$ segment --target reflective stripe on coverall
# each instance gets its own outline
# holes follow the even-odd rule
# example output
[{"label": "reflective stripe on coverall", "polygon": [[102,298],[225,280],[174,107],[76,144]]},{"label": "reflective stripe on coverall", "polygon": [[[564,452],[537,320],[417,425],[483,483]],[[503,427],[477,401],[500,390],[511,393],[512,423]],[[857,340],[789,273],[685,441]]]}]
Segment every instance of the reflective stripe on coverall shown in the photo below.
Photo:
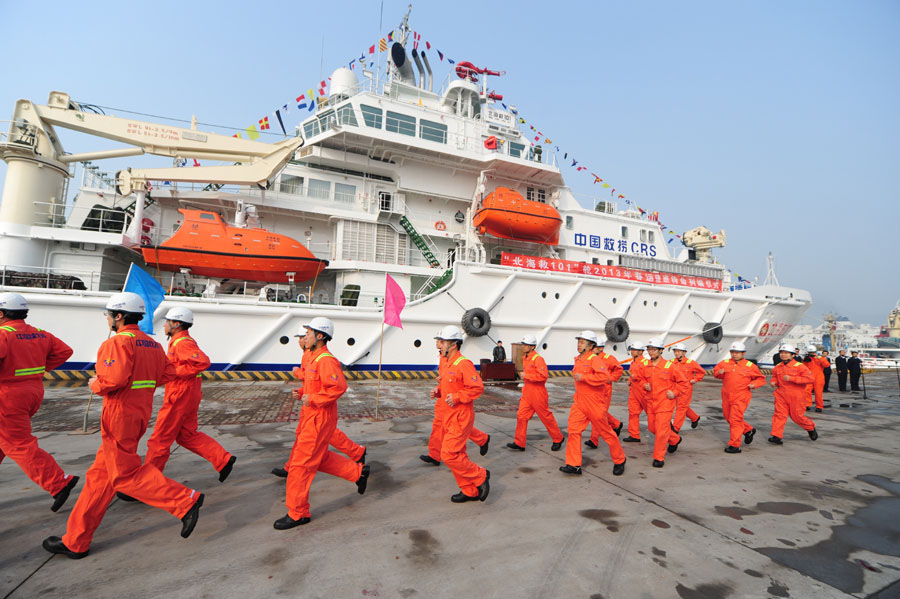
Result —
[{"label": "reflective stripe on coverall", "polygon": [[24,320],[9,320],[6,325],[0,327],[0,464],[7,455],[23,470],[28,477],[51,495],[59,493],[68,483],[72,475],[67,475],[50,454],[39,447],[37,438],[32,435],[31,419],[40,407],[44,398],[43,373],[62,365],[74,353],[70,347],[50,333],[26,324]]},{"label": "reflective stripe on coverall", "polygon": [[286,501],[289,516],[295,520],[310,516],[309,491],[316,472],[320,471],[355,482],[360,478],[362,465],[327,449],[337,424],[337,400],[348,388],[339,362],[328,350],[326,345],[318,350],[306,352],[311,354],[306,368],[303,388],[308,404],[302,409],[295,443],[289,460],[286,490]]},{"label": "reflective stripe on coverall", "polygon": [[[772,380],[776,382],[777,387],[774,392],[774,409],[771,435],[782,439],[788,416],[806,431],[812,431],[815,427],[814,422],[805,415],[806,402],[807,396],[806,386],[813,381],[813,374],[805,364],[791,360],[780,363],[774,368]],[[783,380],[786,375],[790,376],[790,381]]]},{"label": "reflective stripe on coverall", "polygon": [[[460,354],[447,363],[440,378],[439,391],[439,399],[444,402],[443,437],[440,458],[453,473],[461,492],[470,497],[478,496],[477,487],[484,483],[487,471],[470,460],[466,450],[466,443],[470,436],[474,421],[474,400],[480,396],[483,390],[483,382],[471,361]],[[453,406],[446,405],[447,394],[452,394]]]},{"label": "reflective stripe on coverall", "polygon": [[724,380],[721,388],[723,413],[725,420],[729,422],[730,432],[730,438],[728,444],[733,447],[740,447],[742,443],[742,436],[754,429],[743,418],[744,413],[748,406],[752,396],[751,388],[758,388],[765,384],[766,380],[756,365],[745,359],[737,362],[729,358],[718,363],[714,368],[713,373],[715,377]]},{"label": "reflective stripe on coverall", "polygon": [[574,381],[575,389],[574,402],[571,406],[567,425],[568,437],[566,448],[566,465],[580,467],[582,463],[581,444],[582,434],[589,424],[598,432],[608,446],[614,464],[622,464],[626,457],[618,438],[611,428],[607,420],[607,413],[609,405],[607,388],[611,383],[610,372],[598,356],[589,350],[575,357],[572,375],[580,374],[583,378]]},{"label": "reflective stripe on coverall", "polygon": [[152,434],[148,440],[145,463],[152,464],[162,471],[170,455],[171,445],[175,443],[204,458],[218,471],[226,466],[232,455],[211,437],[198,431],[198,410],[202,395],[202,380],[199,375],[211,365],[207,355],[201,351],[186,329],[172,335],[169,343],[167,357],[175,369],[176,378],[165,385],[164,403],[157,413],[156,423]]},{"label": "reflective stripe on coverall", "polygon": [[524,384],[517,414],[517,419],[514,443],[520,447],[526,447],[528,421],[536,414],[547,429],[553,443],[561,442],[564,438],[556,420],[549,408],[549,397],[545,384],[549,376],[547,366],[544,358],[532,350],[531,354],[523,360],[523,376]]},{"label": "reflective stripe on coverall", "polygon": [[[689,386],[686,376],[670,361],[660,358],[655,363],[648,360],[648,364],[642,367],[642,378],[645,383],[649,383],[651,388],[647,393],[648,430],[655,435],[653,454],[655,460],[664,461],[668,446],[678,444],[682,438],[671,429],[672,417],[676,404],[676,398],[681,394],[687,393]],[[675,397],[669,398],[667,394],[670,390]]]},{"label": "reflective stripe on coverall", "polygon": [[700,416],[690,408],[690,404],[694,386],[691,382],[699,382],[705,377],[706,371],[695,361],[685,357],[683,360],[673,360],[673,366],[679,369],[686,378],[688,382],[687,391],[676,398],[676,410],[673,417],[673,425],[676,431],[680,432],[686,418],[693,422]]},{"label": "reflective stripe on coverall", "polygon": [[90,389],[104,398],[101,416],[101,444],[94,461],[85,475],[85,484],[69,517],[66,532],[62,539],[66,547],[75,552],[88,551],[92,537],[116,492],[128,495],[148,505],[162,509],[180,519],[189,511],[199,496],[198,492],[166,477],[153,465],[143,464],[137,452],[138,442],[145,432],[151,415],[154,389],[175,378],[175,370],[160,345],[140,330],[137,325],[125,325],[99,347],[96,366],[96,379]]}]

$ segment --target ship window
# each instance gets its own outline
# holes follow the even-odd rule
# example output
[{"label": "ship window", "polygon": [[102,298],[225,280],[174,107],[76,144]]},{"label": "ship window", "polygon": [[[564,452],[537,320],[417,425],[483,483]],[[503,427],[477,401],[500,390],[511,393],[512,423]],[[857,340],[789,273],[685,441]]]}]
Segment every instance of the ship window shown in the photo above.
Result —
[{"label": "ship window", "polygon": [[425,120],[424,119],[420,121],[420,127],[419,136],[423,139],[446,144],[447,142],[447,125]]},{"label": "ship window", "polygon": [[509,156],[521,158],[526,145],[513,142],[508,142],[509,150]]},{"label": "ship window", "polygon": [[530,201],[534,201],[535,199],[535,189],[532,187],[528,187],[526,190],[526,200]]},{"label": "ship window", "polygon": [[322,113],[318,118],[322,132],[329,129],[331,123],[335,121],[335,114],[333,110],[329,110]]},{"label": "ship window", "polygon": [[215,220],[215,216],[213,214],[205,213],[201,213],[200,216],[201,219],[214,220]]},{"label": "ship window", "polygon": [[279,185],[279,191],[283,193],[288,193],[298,195],[302,194],[304,178],[303,177],[291,175],[282,175]]},{"label": "ship window", "polygon": [[349,204],[353,203],[355,197],[356,189],[354,185],[335,183],[335,190],[334,197],[336,201]]},{"label": "ship window", "polygon": [[546,190],[542,188],[538,188],[537,191],[537,201],[540,202],[545,203],[546,201]]},{"label": "ship window", "polygon": [[304,134],[306,138],[310,138],[319,134],[321,130],[320,129],[319,120],[313,120],[304,125]]},{"label": "ship window", "polygon": [[650,243],[654,243],[654,233],[653,231],[649,231],[648,234],[648,242]]},{"label": "ship window", "polygon": [[392,212],[392,195],[390,192],[380,191],[378,192],[379,204],[379,210],[386,212]]},{"label": "ship window", "polygon": [[365,124],[369,127],[381,129],[382,125],[382,116],[383,112],[382,109],[365,105],[360,105],[360,106]]},{"label": "ship window", "polygon": [[396,263],[396,231],[389,226],[383,225],[378,225],[376,230],[375,241],[375,262],[385,264],[391,264]]},{"label": "ship window", "polygon": [[607,260],[607,265],[610,266],[612,266],[614,261],[610,259]]},{"label": "ship window", "polygon": [[330,199],[330,192],[331,182],[328,181],[318,180],[310,178],[308,185],[308,196],[319,199]]},{"label": "ship window", "polygon": [[647,240],[647,231],[645,230],[641,230],[640,233],[640,239],[642,242],[646,242]]},{"label": "ship window", "polygon": [[628,229],[626,226],[622,226],[621,229],[621,237],[625,239],[628,239]]},{"label": "ship window", "polygon": [[337,108],[337,117],[338,123],[354,126],[358,125],[353,109],[352,105],[348,104]]},{"label": "ship window", "polygon": [[416,118],[390,111],[387,111],[386,120],[386,130],[388,131],[410,136],[415,136],[416,132]]},{"label": "ship window", "polygon": [[599,264],[599,259],[595,257],[593,258],[592,259],[592,264]]},{"label": "ship window", "polygon": [[571,216],[566,216],[566,228],[569,229],[573,229],[574,227],[574,218]]}]

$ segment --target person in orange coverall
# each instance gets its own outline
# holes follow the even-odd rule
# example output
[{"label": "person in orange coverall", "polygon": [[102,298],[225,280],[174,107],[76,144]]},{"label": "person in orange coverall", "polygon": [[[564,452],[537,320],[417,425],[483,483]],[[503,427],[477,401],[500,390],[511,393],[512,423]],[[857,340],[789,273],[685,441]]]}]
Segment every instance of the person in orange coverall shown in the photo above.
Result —
[{"label": "person in orange coverall", "polygon": [[819,437],[814,422],[805,415],[805,411],[807,392],[805,387],[813,381],[813,376],[806,365],[793,359],[796,354],[796,348],[788,344],[782,344],[779,349],[781,362],[775,366],[770,384],[775,389],[774,396],[774,410],[771,435],[767,442],[779,445],[783,444],[783,433],[788,416],[808,433],[809,437],[814,441]]},{"label": "person in orange coverall", "polygon": [[609,447],[614,466],[613,474],[618,476],[625,472],[626,457],[618,438],[609,425],[607,418],[609,403],[607,389],[612,379],[609,371],[602,360],[592,351],[598,342],[595,332],[585,330],[576,337],[579,354],[575,359],[572,372],[575,386],[574,404],[571,406],[567,425],[568,437],[566,445],[566,463],[558,469],[563,473],[578,475],[582,473],[581,437],[589,423],[598,432]]},{"label": "person in orange coverall", "polygon": [[146,504],[163,509],[182,520],[181,536],[187,539],[196,525],[204,495],[164,476],[153,464],[143,464],[137,453],[137,446],[147,427],[151,414],[155,388],[175,379],[175,370],[160,345],[141,331],[138,325],[145,311],[144,302],[136,293],[124,292],[112,295],[107,304],[107,324],[114,334],[102,344],[98,352],[95,377],[90,380],[91,390],[104,398],[101,419],[101,445],[94,462],[87,471],[85,484],[69,517],[66,534],[62,537],[51,536],[44,540],[43,546],[47,551],[78,559],[88,555],[91,540],[116,492],[122,492]]},{"label": "person in orange coverall", "polygon": [[803,362],[813,375],[813,380],[808,387],[807,401],[806,406],[812,405],[813,393],[815,397],[815,412],[822,412],[824,407],[823,400],[823,393],[825,381],[824,369],[831,366],[828,360],[817,355],[816,346],[810,345],[807,348],[807,355],[804,359]]},{"label": "person in orange coverall", "polygon": [[273,523],[275,529],[284,530],[308,523],[311,519],[309,493],[312,481],[318,470],[356,483],[358,493],[363,494],[366,489],[371,467],[353,461],[327,449],[336,428],[338,416],[337,401],[347,389],[347,384],[339,361],[328,351],[327,342],[333,338],[334,326],[330,318],[316,317],[304,326],[303,347],[310,355],[305,369],[302,396],[303,405],[297,430],[297,437],[290,456],[286,489],[287,514]]},{"label": "person in orange coverall", "polygon": [[640,377],[647,395],[648,429],[655,437],[652,466],[660,468],[664,466],[666,452],[674,454],[683,439],[672,428],[672,419],[677,397],[688,392],[691,388],[684,374],[673,363],[662,358],[664,343],[661,338],[653,338],[647,344],[647,352],[650,357],[648,364],[643,366]]},{"label": "person in orange coverall", "polygon": [[686,418],[690,420],[692,428],[696,428],[699,423],[700,416],[690,408],[693,390],[693,386],[705,377],[706,372],[696,361],[686,357],[687,351],[684,343],[677,343],[671,347],[676,357],[672,364],[681,371],[688,380],[689,386],[685,394],[680,394],[676,400],[676,409],[673,419],[673,427],[676,433],[680,432]]},{"label": "person in orange coverall", "polygon": [[[334,432],[329,440],[329,445],[338,451],[344,454],[357,463],[365,464],[367,452],[366,447],[358,444],[353,441],[336,426]],[[313,352],[303,350],[300,367],[295,367],[292,372],[293,376],[301,381],[301,387],[293,390],[294,398],[301,401],[304,393],[302,387],[308,365]],[[272,474],[282,478],[287,478],[290,464],[290,455],[283,467],[272,468]],[[299,433],[303,422],[302,413],[298,416],[298,424],[295,434],[295,438]],[[302,350],[305,335],[295,335],[298,339]]]},{"label": "person in orange coverall", "polygon": [[517,420],[514,441],[506,444],[509,449],[524,451],[526,446],[528,421],[536,414],[547,429],[552,441],[551,450],[558,451],[562,446],[564,437],[548,404],[549,396],[545,386],[549,375],[545,359],[535,351],[537,343],[536,336],[528,334],[524,336],[521,342],[523,347],[523,376],[524,384],[517,414]]},{"label": "person in orange coverall", "polygon": [[444,432],[441,449],[441,459],[453,473],[461,492],[451,496],[451,502],[458,503],[478,500],[485,501],[490,491],[489,479],[490,472],[471,461],[467,454],[466,447],[474,422],[474,402],[483,392],[483,382],[471,361],[459,352],[463,342],[462,331],[454,325],[444,326],[439,335],[442,355],[446,361],[437,390],[437,397],[446,403],[443,424]]},{"label": "person in orange coverall", "polygon": [[646,392],[644,388],[645,381],[641,380],[643,369],[649,365],[649,360],[643,357],[645,346],[639,342],[633,342],[628,346],[632,357],[627,383],[629,387],[628,406],[628,429],[629,436],[623,439],[622,442],[635,443],[640,443],[640,414],[647,411],[647,403]]},{"label": "person in orange coverall", "polygon": [[[610,372],[611,382],[616,382],[622,377],[624,370],[616,358],[604,351],[605,343],[605,339],[600,339],[595,347],[593,351],[602,361]],[[607,421],[610,427],[617,436],[620,434],[623,423],[613,416],[611,412],[607,411]],[[593,449],[599,448],[598,444],[600,437],[600,432],[592,427],[591,437],[584,444]],[[608,394],[607,401],[607,405],[611,405],[612,391],[612,384],[603,387]]]},{"label": "person in orange coverall", "polygon": [[746,351],[744,344],[740,342],[734,342],[730,348],[731,358],[721,361],[714,367],[713,372],[715,377],[723,380],[722,389],[722,398],[723,414],[730,427],[730,439],[725,449],[725,453],[741,453],[741,437],[743,434],[743,442],[750,445],[757,430],[744,421],[744,413],[748,406],[752,396],[752,389],[761,387],[767,382],[757,366],[744,358]]},{"label": "person in orange coverall", "polygon": [[[444,433],[444,420],[447,408],[446,403],[439,395],[439,382],[430,392],[431,397],[435,400],[435,413],[432,424],[432,429],[428,443],[428,453],[418,456],[422,461],[433,466],[439,466]],[[486,455],[489,449],[490,436],[477,428],[473,424],[468,440],[479,446],[481,456]],[[435,341],[439,354],[438,380],[440,380],[447,363],[446,359],[441,352],[441,337],[436,336]]]},{"label": "person in orange coverall", "polygon": [[198,410],[202,395],[200,373],[210,367],[210,360],[188,333],[195,318],[188,308],[176,307],[168,311],[163,331],[170,338],[167,357],[174,366],[177,377],[165,385],[164,405],[158,411],[154,431],[148,440],[145,461],[163,471],[170,454],[171,444],[175,442],[210,462],[219,474],[219,481],[223,483],[232,470],[236,457],[229,453],[217,442],[207,435],[198,431]]},{"label": "person in orange coverall", "polygon": [[24,471],[27,476],[53,497],[52,511],[57,512],[68,498],[80,477],[66,474],[50,454],[39,447],[37,438],[31,433],[31,419],[41,405],[44,397],[43,374],[63,364],[74,353],[70,347],[50,333],[26,324],[28,304],[22,295],[14,293],[0,293],[0,464],[7,455]]}]

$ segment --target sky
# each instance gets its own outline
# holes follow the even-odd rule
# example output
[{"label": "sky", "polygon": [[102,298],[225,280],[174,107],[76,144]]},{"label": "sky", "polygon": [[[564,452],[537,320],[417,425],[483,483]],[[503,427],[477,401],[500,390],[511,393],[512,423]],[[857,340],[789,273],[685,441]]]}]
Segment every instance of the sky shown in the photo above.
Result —
[{"label": "sky", "polygon": [[[418,0],[413,7],[409,25],[447,57],[506,72],[491,83],[521,115],[589,171],[562,166],[567,183],[577,193],[608,198],[608,190],[594,184],[591,170],[678,233],[700,225],[727,231],[727,247],[714,251],[721,261],[744,278],[765,280],[767,252],[774,252],[779,283],[811,291],[814,302],[804,322],[817,324],[830,311],[860,322],[882,324],[900,296],[900,203],[900,1],[764,0],[749,2],[643,0],[552,3],[457,0],[451,3]],[[213,124],[243,129],[276,110],[365,51],[401,21],[409,2],[370,0],[318,2],[88,2],[42,2],[39,22],[30,4],[0,0],[0,22],[24,24],[5,28],[0,44],[4,65],[0,85],[0,119],[10,119],[18,97],[45,104],[50,90],[64,91],[79,102]],[[61,134],[66,150],[77,152],[113,147],[79,134]],[[451,70],[433,51],[428,54],[439,84]],[[293,110],[285,121],[289,132],[306,115]]]}]

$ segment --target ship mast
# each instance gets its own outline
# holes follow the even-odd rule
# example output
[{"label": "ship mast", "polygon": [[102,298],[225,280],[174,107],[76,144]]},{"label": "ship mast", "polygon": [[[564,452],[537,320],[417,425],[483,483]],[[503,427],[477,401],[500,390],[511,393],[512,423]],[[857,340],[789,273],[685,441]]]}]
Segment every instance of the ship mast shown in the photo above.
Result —
[{"label": "ship mast", "polygon": [[768,266],[767,275],[765,280],[764,285],[780,286],[775,272],[775,268],[774,257],[771,251],[768,254]]}]

